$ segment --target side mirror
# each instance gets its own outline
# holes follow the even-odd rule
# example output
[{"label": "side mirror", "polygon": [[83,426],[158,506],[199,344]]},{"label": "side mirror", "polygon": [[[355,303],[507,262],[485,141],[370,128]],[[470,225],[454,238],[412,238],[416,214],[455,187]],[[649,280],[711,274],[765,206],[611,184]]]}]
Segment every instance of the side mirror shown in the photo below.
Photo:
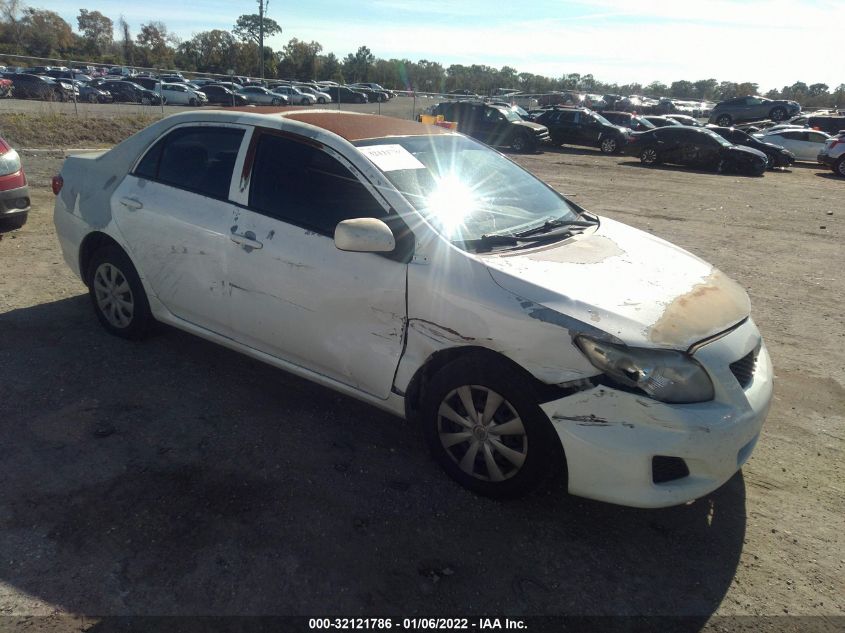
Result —
[{"label": "side mirror", "polygon": [[336,246],[339,250],[355,252],[391,252],[396,248],[395,238],[390,228],[381,220],[374,218],[356,218],[342,221],[335,227],[334,240]]}]

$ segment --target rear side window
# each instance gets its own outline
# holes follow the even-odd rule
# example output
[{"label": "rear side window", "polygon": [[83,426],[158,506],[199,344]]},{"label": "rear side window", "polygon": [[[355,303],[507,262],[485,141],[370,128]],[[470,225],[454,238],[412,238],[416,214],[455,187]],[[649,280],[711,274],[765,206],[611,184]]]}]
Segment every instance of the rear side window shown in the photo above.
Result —
[{"label": "rear side window", "polygon": [[346,219],[371,217],[384,218],[387,214],[384,208],[346,166],[320,148],[276,135],[264,134],[258,141],[251,178],[249,206],[260,213],[331,237],[338,222]]},{"label": "rear side window", "polygon": [[241,129],[203,126],[179,128],[157,142],[147,153],[136,168],[134,175],[218,199],[227,199],[234,166],[244,133]]}]

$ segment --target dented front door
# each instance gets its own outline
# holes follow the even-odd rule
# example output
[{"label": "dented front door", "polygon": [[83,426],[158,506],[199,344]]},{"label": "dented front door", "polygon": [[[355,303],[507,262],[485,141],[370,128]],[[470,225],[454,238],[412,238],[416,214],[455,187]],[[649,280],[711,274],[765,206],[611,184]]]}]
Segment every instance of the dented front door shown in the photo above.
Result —
[{"label": "dented front door", "polygon": [[239,342],[381,398],[387,398],[401,353],[405,313],[406,265],[375,254],[339,251],[330,237],[247,210],[238,210],[230,228],[228,267],[233,335]]}]

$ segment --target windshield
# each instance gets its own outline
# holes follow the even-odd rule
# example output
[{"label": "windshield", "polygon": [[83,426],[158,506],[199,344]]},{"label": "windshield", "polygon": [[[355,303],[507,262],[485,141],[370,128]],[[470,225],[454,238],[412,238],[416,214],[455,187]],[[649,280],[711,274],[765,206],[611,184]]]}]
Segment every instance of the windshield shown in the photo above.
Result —
[{"label": "windshield", "polygon": [[634,120],[641,124],[644,127],[649,129],[653,129],[657,127],[652,123],[646,119],[641,117],[634,117]]},{"label": "windshield", "polygon": [[707,134],[713,138],[723,146],[728,147],[734,145],[729,141],[721,136],[710,130],[706,129],[700,128],[701,131]]},{"label": "windshield", "polygon": [[612,126],[615,124],[613,124],[601,115],[596,112],[593,112],[592,115],[596,120],[603,124]]},{"label": "windshield", "polygon": [[358,141],[356,145],[385,175],[388,179],[424,217],[434,225],[440,233],[460,246],[491,235],[508,235],[540,226],[551,220],[576,220],[578,215],[562,196],[529,173],[487,146],[465,137],[454,135],[435,135]]}]

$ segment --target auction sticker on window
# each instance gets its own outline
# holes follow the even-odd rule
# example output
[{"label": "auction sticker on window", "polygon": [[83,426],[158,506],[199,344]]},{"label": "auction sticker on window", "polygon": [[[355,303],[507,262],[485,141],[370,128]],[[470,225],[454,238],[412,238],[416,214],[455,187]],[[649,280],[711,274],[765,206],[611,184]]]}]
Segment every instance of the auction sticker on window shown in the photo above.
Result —
[{"label": "auction sticker on window", "polygon": [[385,172],[412,169],[425,169],[424,165],[401,145],[395,144],[387,144],[358,147],[359,151],[369,158],[378,168]]}]

